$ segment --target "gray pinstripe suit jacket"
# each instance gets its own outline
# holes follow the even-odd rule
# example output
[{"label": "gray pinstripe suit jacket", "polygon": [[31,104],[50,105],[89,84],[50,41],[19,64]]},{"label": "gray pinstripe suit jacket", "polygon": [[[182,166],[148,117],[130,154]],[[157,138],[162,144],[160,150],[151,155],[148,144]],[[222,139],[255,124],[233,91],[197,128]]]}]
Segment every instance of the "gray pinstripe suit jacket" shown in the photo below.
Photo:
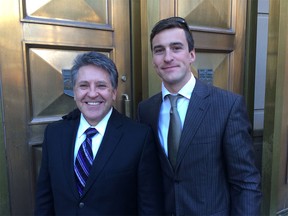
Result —
[{"label": "gray pinstripe suit jacket", "polygon": [[[211,86],[204,84],[197,79],[195,87],[191,96],[182,132],[175,171],[174,172],[158,140],[158,147],[164,181],[165,201],[165,212],[169,215],[259,215],[260,211],[261,196],[260,185],[260,174],[254,164],[254,157],[252,137],[250,136],[251,128],[248,118],[244,100],[242,96]],[[150,125],[153,129],[155,137],[158,137],[158,126],[159,112],[162,100],[161,93],[158,94],[140,103],[138,109],[138,120],[143,123]]]}]

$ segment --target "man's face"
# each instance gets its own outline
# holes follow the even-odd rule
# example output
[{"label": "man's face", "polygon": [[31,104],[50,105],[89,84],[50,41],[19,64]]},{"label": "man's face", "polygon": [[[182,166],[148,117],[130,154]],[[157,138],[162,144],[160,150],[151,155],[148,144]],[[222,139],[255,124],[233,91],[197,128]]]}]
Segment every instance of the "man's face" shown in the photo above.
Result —
[{"label": "man's face", "polygon": [[113,103],[116,99],[117,90],[113,88],[109,76],[108,72],[103,69],[93,65],[88,65],[80,68],[78,74],[75,85],[73,90],[74,92],[74,98],[77,106],[82,113],[89,124],[94,126],[100,122],[105,116],[111,108]]},{"label": "man's face", "polygon": [[165,29],[153,37],[152,44],[153,62],[155,70],[162,80],[166,88],[172,93],[176,93],[188,82],[191,77],[191,70],[190,65],[195,59],[195,51],[193,50],[189,52],[188,43],[186,39],[184,30],[179,28]]}]

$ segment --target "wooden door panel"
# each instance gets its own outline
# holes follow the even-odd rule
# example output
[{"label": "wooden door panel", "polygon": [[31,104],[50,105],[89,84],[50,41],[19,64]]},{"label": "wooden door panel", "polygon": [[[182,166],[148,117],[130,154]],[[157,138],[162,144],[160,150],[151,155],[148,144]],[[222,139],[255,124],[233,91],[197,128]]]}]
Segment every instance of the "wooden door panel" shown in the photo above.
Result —
[{"label": "wooden door panel", "polygon": [[[49,122],[58,118],[59,118],[76,107],[73,97],[73,89],[70,69],[75,58],[79,54],[92,49],[90,48],[78,47],[77,50],[68,47],[47,46],[44,48],[40,46],[25,47],[27,51],[27,55],[25,59],[27,64],[27,77],[28,95],[30,103],[30,120],[32,124],[34,123]],[[95,47],[94,50],[101,52],[109,57],[111,53]]]},{"label": "wooden door panel", "polygon": [[214,85],[224,89],[229,89],[229,82],[230,84],[231,80],[229,80],[230,75],[229,72],[230,72],[229,67],[229,54],[225,53],[220,53],[198,52],[196,56],[197,56],[197,60],[193,63],[192,67],[192,71],[194,75],[206,83]]},{"label": "wooden door panel", "polygon": [[193,23],[193,26],[205,27],[210,28],[215,28],[230,29],[231,27],[232,4],[232,0],[216,0],[218,1],[212,0],[178,0],[177,3],[177,11],[179,16],[186,17],[186,21],[189,23]]},{"label": "wooden door panel", "polygon": [[95,1],[91,0],[38,0],[39,1],[31,0],[22,1],[24,18],[28,20],[30,19],[35,21],[37,20],[41,22],[52,22],[62,24],[66,23],[75,26],[75,22],[81,23],[91,23],[92,25],[99,24],[107,25],[109,21],[109,18],[111,15],[109,11],[111,2],[110,0],[99,0]]},{"label": "wooden door panel", "polygon": [[[149,31],[158,20],[171,16],[180,16],[185,18],[191,30],[195,40],[196,59],[192,66],[192,70],[195,76],[201,79],[204,77],[210,77],[210,83],[216,86],[238,93],[243,94],[244,60],[246,9],[247,5],[247,1],[237,0],[176,0],[167,2],[173,10],[165,10],[168,6],[162,7],[162,0],[156,1],[145,1],[142,10],[143,15],[142,22],[146,24]],[[143,58],[142,62],[144,74],[143,77],[147,78],[149,85],[142,84],[148,89],[144,89],[148,94],[143,93],[144,97],[150,96],[161,90],[161,86],[160,81],[152,66],[151,60],[150,45],[148,40],[150,32],[148,31],[147,36],[143,37],[146,41],[141,45],[148,47],[144,49],[144,55],[147,55],[147,59]],[[205,74],[207,71],[207,76],[199,76],[199,74]],[[145,73],[147,69],[144,67],[148,67],[148,73]],[[147,23],[144,19],[148,19]]]},{"label": "wooden door panel", "polygon": [[[131,96],[130,72],[130,17],[129,0],[20,0],[13,0],[7,1],[1,0],[0,12],[2,20],[0,24],[1,34],[1,44],[0,65],[6,65],[1,68],[3,87],[3,114],[5,121],[5,140],[8,169],[9,187],[11,210],[11,215],[31,215],[33,211],[35,185],[41,161],[41,147],[45,128],[48,123],[58,120],[65,114],[75,108],[75,103],[73,98],[71,81],[69,73],[74,58],[80,53],[94,50],[105,54],[115,61],[120,76],[117,99],[115,106],[120,112],[124,112],[122,94]],[[17,127],[17,135],[14,134]]]},{"label": "wooden door panel", "polygon": [[113,48],[113,30],[111,27],[103,29],[99,29],[79,28],[79,29],[67,26],[63,26],[45,25],[37,23],[31,23],[23,23],[22,27],[23,31],[23,36],[26,43],[41,44],[51,44],[68,45],[72,44],[74,46],[83,46],[88,45],[94,47]]},{"label": "wooden door panel", "polygon": [[[235,18],[237,15],[237,10],[245,9],[245,7],[237,8],[237,2],[230,0],[222,0],[218,1],[210,0],[185,0],[183,1],[177,1],[177,7],[176,12],[178,16],[184,17],[190,26],[195,40],[196,56],[196,60],[193,64],[193,69],[194,75],[200,79],[219,87],[239,93],[242,93],[242,85],[241,80],[235,80],[234,76],[242,78],[244,72],[240,70],[245,66],[240,64],[235,68],[234,59],[239,55],[235,55],[241,47],[238,47],[236,43],[236,30],[238,35],[244,35],[245,32],[241,31],[237,26]],[[203,76],[206,72],[204,71],[208,71],[210,75],[210,81]],[[243,40],[241,42],[243,46],[246,41]],[[241,56],[245,53],[241,51]],[[241,18],[238,16],[237,20]],[[240,19],[246,19],[244,17]]]}]

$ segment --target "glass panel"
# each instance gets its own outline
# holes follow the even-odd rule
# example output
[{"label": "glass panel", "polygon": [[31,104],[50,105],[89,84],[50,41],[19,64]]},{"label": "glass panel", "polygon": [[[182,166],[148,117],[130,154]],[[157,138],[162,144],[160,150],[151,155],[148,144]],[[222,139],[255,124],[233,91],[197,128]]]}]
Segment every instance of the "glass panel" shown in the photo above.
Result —
[{"label": "glass panel", "polygon": [[229,86],[228,87],[229,79],[229,54],[215,53],[202,53],[198,52],[200,53],[196,53],[196,60],[192,65],[192,70],[193,74],[201,80],[208,83],[221,88],[226,89],[228,90]]},{"label": "glass panel", "polygon": [[230,29],[231,28],[232,4],[232,0],[178,0],[177,3],[178,12],[178,16],[184,17],[189,24],[189,25],[203,27]]},{"label": "glass panel", "polygon": [[26,14],[30,17],[34,17],[46,19],[51,18],[54,20],[65,20],[83,22],[102,24],[108,24],[108,0],[72,0],[74,1],[68,0],[26,0],[25,2],[26,10]]}]

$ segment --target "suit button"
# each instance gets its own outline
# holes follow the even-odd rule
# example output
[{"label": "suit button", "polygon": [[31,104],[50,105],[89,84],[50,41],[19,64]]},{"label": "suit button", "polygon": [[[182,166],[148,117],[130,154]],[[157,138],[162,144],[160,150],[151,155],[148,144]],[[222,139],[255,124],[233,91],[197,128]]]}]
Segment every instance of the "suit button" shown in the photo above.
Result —
[{"label": "suit button", "polygon": [[82,202],[79,203],[79,208],[82,208],[86,205]]}]

